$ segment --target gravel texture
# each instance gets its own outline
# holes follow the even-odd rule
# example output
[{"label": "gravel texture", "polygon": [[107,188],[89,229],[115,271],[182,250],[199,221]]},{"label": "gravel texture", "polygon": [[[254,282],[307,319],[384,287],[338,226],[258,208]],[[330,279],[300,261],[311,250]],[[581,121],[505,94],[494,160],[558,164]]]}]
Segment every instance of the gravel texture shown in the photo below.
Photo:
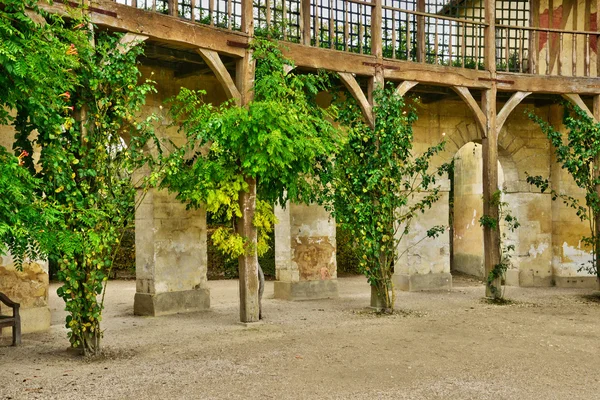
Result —
[{"label": "gravel texture", "polygon": [[53,314],[52,328],[46,333],[25,335],[21,348],[10,347],[9,337],[0,338],[0,399],[394,399],[600,399],[600,378],[597,372],[600,353],[600,301],[593,291],[551,288],[507,288],[506,296],[514,301],[507,305],[492,305],[483,300],[483,285],[464,278],[457,278],[452,291],[398,293],[396,315],[378,316],[367,309],[370,291],[363,277],[339,278],[340,299],[294,302],[274,300],[272,282],[267,282],[263,322],[246,327],[238,323],[237,281],[210,281],[212,307],[210,311],[153,318],[132,316],[135,281],[114,281],[109,284],[104,321],[104,354],[93,359],[85,359],[65,351],[68,345],[61,302],[55,295],[57,285],[52,285],[50,302]]}]

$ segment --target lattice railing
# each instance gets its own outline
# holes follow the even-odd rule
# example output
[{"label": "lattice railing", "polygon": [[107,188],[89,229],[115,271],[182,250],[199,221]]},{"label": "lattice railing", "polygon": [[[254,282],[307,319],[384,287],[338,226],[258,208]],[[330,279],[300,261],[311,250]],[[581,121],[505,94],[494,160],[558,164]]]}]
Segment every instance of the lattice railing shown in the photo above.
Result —
[{"label": "lattice railing", "polygon": [[[374,0],[253,0],[252,15],[255,35],[269,35],[277,39],[312,46],[369,55],[375,54],[373,26],[381,26],[381,54],[384,58],[472,69],[485,69],[485,35],[487,25],[482,1],[418,0],[382,0],[378,12]],[[496,69],[501,72],[570,76],[599,76],[597,59],[599,33],[591,31],[572,31],[529,26],[529,4],[527,0],[505,0],[497,2],[494,36]],[[150,11],[176,16],[199,23],[228,30],[240,30],[242,25],[242,0],[117,0],[118,3]],[[373,17],[380,15],[380,23],[374,24]]]}]

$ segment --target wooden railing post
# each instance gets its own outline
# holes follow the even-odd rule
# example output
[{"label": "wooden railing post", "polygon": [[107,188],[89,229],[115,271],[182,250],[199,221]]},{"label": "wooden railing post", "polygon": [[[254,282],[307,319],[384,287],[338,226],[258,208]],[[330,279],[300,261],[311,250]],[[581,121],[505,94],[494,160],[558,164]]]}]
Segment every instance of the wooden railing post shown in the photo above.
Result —
[{"label": "wooden railing post", "polygon": [[382,0],[373,0],[373,5],[371,15],[371,54],[377,57],[378,59],[382,59]]},{"label": "wooden railing post", "polygon": [[253,4],[252,0],[241,0],[242,9],[241,12],[242,13],[241,18],[241,31],[251,36],[254,34],[254,25],[253,8]]},{"label": "wooden railing post", "polygon": [[[426,51],[425,28],[425,17],[420,14],[417,18],[417,27],[416,31],[417,35],[417,62],[425,62],[426,58]],[[417,11],[421,12],[425,12],[425,0],[417,0]]]},{"label": "wooden railing post", "polygon": [[[538,64],[539,52],[539,32],[535,30],[530,31],[529,44],[529,58],[528,72],[535,74],[539,71],[537,69]],[[530,0],[530,12],[529,23],[531,27],[539,28],[539,0]]]},{"label": "wooden railing post", "polygon": [[496,72],[496,37],[495,14],[495,0],[485,0],[485,21],[487,25],[484,30],[484,41],[485,45],[484,54],[484,59],[485,69],[495,74]]},{"label": "wooden railing post", "polygon": [[[597,65],[596,72],[596,77],[600,77],[600,34],[596,35],[596,67]],[[600,31],[600,0],[595,0],[596,8],[596,23],[597,31]]]},{"label": "wooden railing post", "polygon": [[311,45],[311,7],[310,0],[301,0],[301,15],[300,22],[301,26],[302,44],[309,46]]}]

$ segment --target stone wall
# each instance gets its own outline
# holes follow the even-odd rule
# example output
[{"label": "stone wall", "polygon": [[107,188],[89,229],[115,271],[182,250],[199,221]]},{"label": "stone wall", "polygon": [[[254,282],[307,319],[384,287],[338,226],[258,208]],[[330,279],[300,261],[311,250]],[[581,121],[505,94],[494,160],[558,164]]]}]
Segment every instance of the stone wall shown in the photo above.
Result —
[{"label": "stone wall", "polygon": [[[539,127],[528,119],[526,112],[531,106],[521,105],[513,111],[499,135],[500,184],[506,193],[503,199],[522,225],[514,234],[507,233],[506,242],[514,244],[516,248],[512,261],[512,267],[507,276],[507,283],[525,286],[553,285],[554,270],[552,266],[553,252],[557,246],[553,241],[553,231],[554,205],[549,194],[541,194],[538,189],[526,183],[527,174],[534,175],[550,176],[551,154],[550,144]],[[453,266],[456,270],[477,276],[483,277],[483,249],[482,232],[478,221],[482,214],[481,167],[481,153],[473,143],[481,143],[481,132],[468,109],[462,102],[441,100],[433,103],[418,105],[419,120],[414,124],[415,152],[420,153],[443,139],[447,140],[446,149],[433,161],[436,165],[456,159],[454,202],[455,224],[453,235],[454,257]],[[434,240],[427,239],[414,247],[398,261],[396,273],[403,276],[395,278],[400,287],[406,289],[446,287],[450,270],[449,249],[449,236],[443,236]],[[418,219],[413,233],[401,247],[402,252],[411,243],[416,243],[426,229],[434,225],[448,225],[448,181],[444,178],[439,181],[442,192],[441,199]],[[546,107],[535,110],[543,117],[548,117],[550,110]],[[581,226],[572,213],[568,218],[569,222]],[[410,285],[405,282],[412,279],[415,283]]]}]

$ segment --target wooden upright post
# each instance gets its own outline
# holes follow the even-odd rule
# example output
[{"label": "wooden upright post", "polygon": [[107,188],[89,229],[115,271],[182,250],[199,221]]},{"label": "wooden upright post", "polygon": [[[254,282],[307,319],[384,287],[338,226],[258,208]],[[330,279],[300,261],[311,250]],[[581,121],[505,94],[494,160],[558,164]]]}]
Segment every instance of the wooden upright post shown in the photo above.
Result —
[{"label": "wooden upright post", "polygon": [[[496,118],[496,99],[497,95],[496,76],[496,63],[495,54],[496,50],[495,27],[495,0],[485,0],[485,15],[487,25],[485,29],[485,67],[491,73],[492,83],[491,88],[483,93],[481,106],[485,116],[486,122],[482,143],[483,163],[483,214],[488,217],[498,222],[495,228],[484,226],[484,262],[486,278],[496,265],[500,263],[500,233],[499,206],[494,200],[494,195],[498,189],[498,136]],[[501,282],[499,278],[491,284],[499,291],[501,287]],[[489,286],[486,290],[486,296],[492,296]]]},{"label": "wooden upright post", "polygon": [[[593,99],[593,111],[594,118],[596,123],[600,122],[600,95],[595,95]],[[600,155],[596,155],[594,162],[594,175],[598,180],[600,177]],[[600,213],[595,214],[595,231],[594,233],[597,241],[600,237]],[[600,289],[600,254],[596,254],[596,262],[597,280],[598,286]],[[596,192],[600,197],[600,184],[596,186]]]},{"label": "wooden upright post", "polygon": [[301,0],[301,17],[300,22],[301,26],[302,44],[304,45],[311,46],[311,7],[310,0]]},{"label": "wooden upright post", "polygon": [[[417,16],[417,62],[425,62],[426,56],[426,39],[425,18],[423,15]],[[417,11],[425,13],[426,7],[425,0],[417,0]]]},{"label": "wooden upright post", "polygon": [[[251,177],[245,177],[248,188],[247,192],[240,192],[239,203],[243,217],[237,220],[237,232],[248,241],[249,252],[238,259],[239,267],[240,320],[242,322],[257,322],[259,318],[259,300],[258,261],[256,253],[257,237],[256,228],[252,225],[256,208],[256,200],[257,180]],[[240,93],[240,106],[247,106],[253,97],[254,71],[254,62],[252,58],[252,52],[249,48],[245,53],[244,57],[237,61],[236,68],[236,85]],[[251,41],[254,33],[253,6],[252,0],[242,0],[242,32],[247,33]]]},{"label": "wooden upright post", "polygon": [[382,59],[382,0],[374,0],[374,4],[372,8],[371,22],[371,40],[372,54],[379,59]]}]

